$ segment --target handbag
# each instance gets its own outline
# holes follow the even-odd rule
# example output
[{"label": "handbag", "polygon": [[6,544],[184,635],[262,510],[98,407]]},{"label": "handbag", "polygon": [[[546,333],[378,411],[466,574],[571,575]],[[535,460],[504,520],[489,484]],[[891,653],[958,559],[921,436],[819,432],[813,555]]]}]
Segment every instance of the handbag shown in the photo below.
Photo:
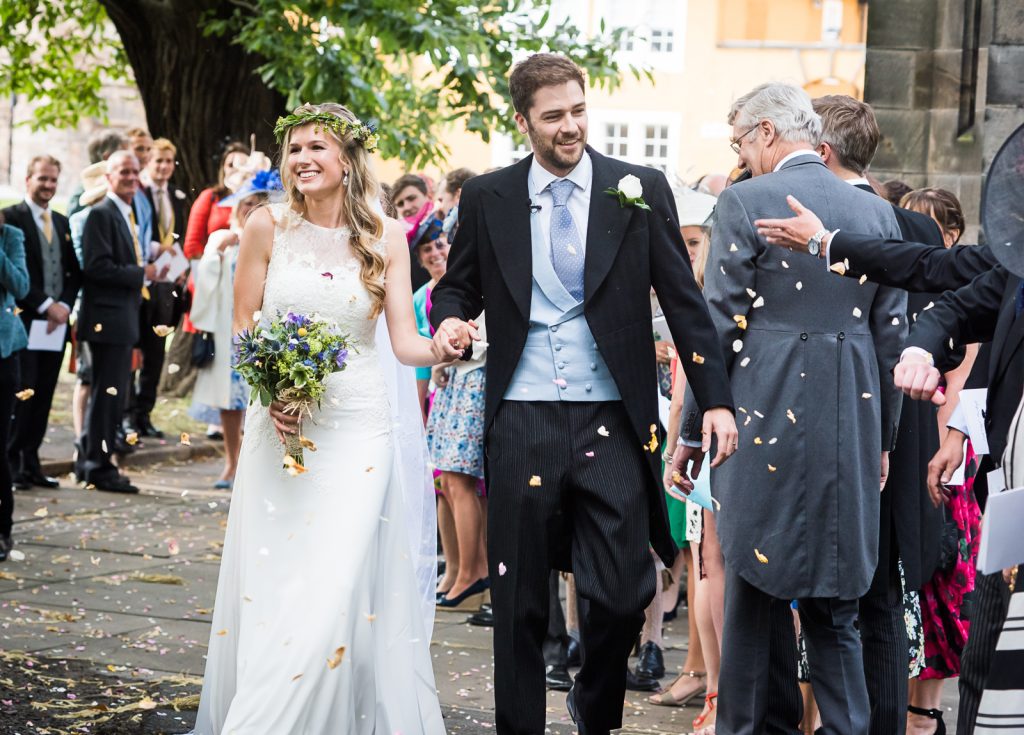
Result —
[{"label": "handbag", "polygon": [[192,346],[191,363],[198,368],[203,368],[212,365],[215,355],[215,351],[213,334],[208,332],[198,331],[195,336]]}]

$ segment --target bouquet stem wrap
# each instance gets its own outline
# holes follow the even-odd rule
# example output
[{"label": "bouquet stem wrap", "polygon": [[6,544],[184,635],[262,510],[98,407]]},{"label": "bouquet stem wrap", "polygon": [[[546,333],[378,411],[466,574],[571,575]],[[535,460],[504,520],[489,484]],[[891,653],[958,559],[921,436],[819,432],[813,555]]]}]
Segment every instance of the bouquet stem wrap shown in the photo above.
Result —
[{"label": "bouquet stem wrap", "polygon": [[288,414],[297,415],[300,419],[296,434],[286,434],[285,441],[287,456],[291,457],[299,466],[304,467],[304,451],[305,441],[302,435],[302,416],[307,415],[312,419],[312,402],[302,398],[296,398],[296,389],[287,389],[279,396],[285,403],[283,411]]},{"label": "bouquet stem wrap", "polygon": [[304,456],[301,433],[301,428],[300,433],[292,434],[287,434],[285,442],[287,455],[291,457],[298,465],[304,466]]}]

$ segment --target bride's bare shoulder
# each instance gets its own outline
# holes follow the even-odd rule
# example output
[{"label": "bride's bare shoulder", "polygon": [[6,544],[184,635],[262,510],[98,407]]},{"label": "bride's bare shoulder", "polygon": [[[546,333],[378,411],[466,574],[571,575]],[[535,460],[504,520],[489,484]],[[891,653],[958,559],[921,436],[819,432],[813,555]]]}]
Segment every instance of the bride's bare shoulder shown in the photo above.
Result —
[{"label": "bride's bare shoulder", "polygon": [[276,224],[274,216],[269,207],[259,207],[252,212],[247,219],[243,231],[241,242],[243,250],[262,252],[268,256],[272,248]]}]

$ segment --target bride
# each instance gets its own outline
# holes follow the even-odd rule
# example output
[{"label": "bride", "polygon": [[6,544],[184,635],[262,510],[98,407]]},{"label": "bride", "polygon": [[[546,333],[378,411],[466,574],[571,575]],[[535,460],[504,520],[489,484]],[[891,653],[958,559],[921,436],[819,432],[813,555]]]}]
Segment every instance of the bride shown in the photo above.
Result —
[{"label": "bride", "polygon": [[[255,210],[244,228],[235,277],[235,333],[290,311],[335,323],[354,345],[346,369],[327,378],[327,394],[301,432],[318,448],[306,451],[307,472],[291,477],[282,467],[284,433],[296,432],[295,420],[273,404],[268,412],[255,404],[249,410],[228,520],[196,735],[442,734],[444,730],[429,655],[432,607],[434,538],[419,423],[411,372],[396,368],[394,357],[406,365],[427,366],[459,356],[449,345],[437,347],[417,333],[411,298],[408,249],[401,225],[379,214],[378,184],[368,159],[377,137],[342,105],[302,105],[275,129],[283,135],[281,175],[288,201]],[[376,328],[382,311],[388,328]],[[409,395],[412,411],[399,405]]]}]

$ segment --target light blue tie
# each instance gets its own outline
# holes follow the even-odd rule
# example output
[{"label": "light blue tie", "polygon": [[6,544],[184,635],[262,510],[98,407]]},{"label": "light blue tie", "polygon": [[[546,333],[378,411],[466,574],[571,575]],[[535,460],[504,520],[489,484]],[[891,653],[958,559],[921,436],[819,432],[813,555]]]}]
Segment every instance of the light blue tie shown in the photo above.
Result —
[{"label": "light blue tie", "polygon": [[550,226],[551,261],[555,272],[562,284],[573,298],[579,303],[584,297],[584,253],[580,235],[567,203],[576,185],[570,180],[563,179],[551,182],[548,187],[554,202]]}]

